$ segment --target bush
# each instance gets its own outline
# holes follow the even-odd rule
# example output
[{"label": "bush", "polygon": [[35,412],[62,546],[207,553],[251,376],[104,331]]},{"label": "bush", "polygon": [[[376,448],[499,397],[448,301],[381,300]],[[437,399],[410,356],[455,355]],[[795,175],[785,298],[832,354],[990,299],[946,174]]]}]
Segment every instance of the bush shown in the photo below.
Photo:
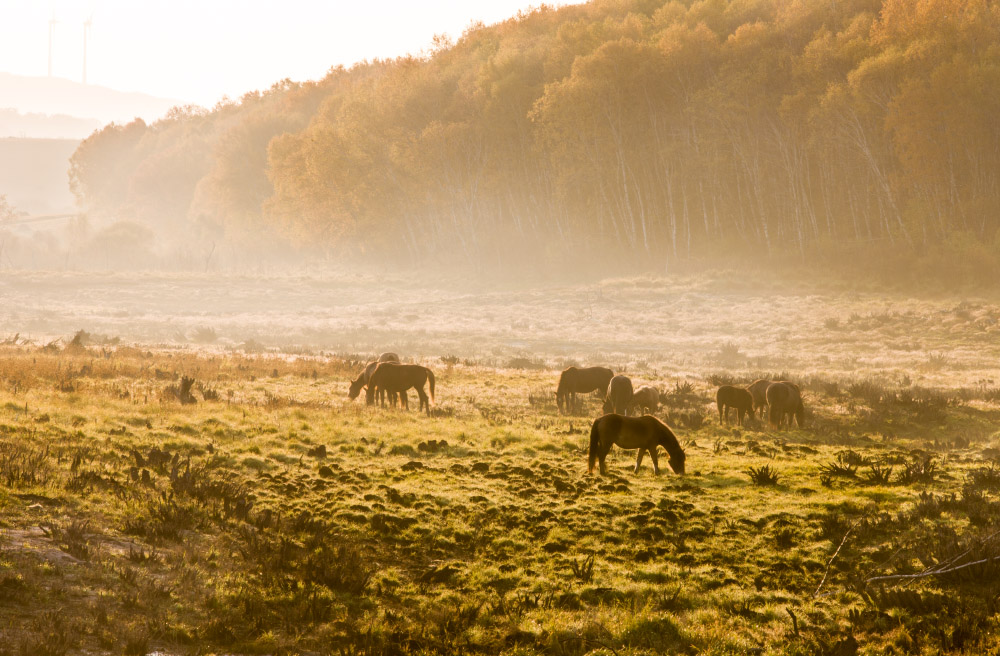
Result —
[{"label": "bush", "polygon": [[777,472],[767,465],[756,468],[750,466],[747,471],[753,485],[758,486],[774,486],[778,484],[779,478]]}]

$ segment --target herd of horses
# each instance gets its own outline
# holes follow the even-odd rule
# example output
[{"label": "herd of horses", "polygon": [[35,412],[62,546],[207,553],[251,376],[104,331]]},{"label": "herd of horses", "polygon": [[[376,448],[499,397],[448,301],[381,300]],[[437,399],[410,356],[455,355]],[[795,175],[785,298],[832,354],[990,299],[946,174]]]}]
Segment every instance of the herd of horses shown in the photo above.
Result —
[{"label": "herd of horses", "polygon": [[[685,455],[671,429],[651,414],[658,409],[660,394],[654,387],[646,386],[634,390],[632,382],[627,376],[614,374],[612,370],[604,367],[570,368],[562,371],[556,393],[557,405],[560,411],[576,408],[576,395],[604,391],[603,415],[594,421],[591,432],[588,468],[591,473],[599,460],[601,473],[606,473],[605,458],[613,444],[625,449],[639,449],[634,471],[638,471],[645,453],[649,451],[655,474],[660,472],[655,448],[662,446],[670,456],[669,463],[674,473],[683,474]],[[721,424],[729,423],[729,409],[735,409],[740,425],[746,417],[767,416],[769,423],[776,428],[795,422],[804,427],[804,407],[800,388],[793,382],[760,379],[745,388],[723,385],[717,390],[716,399]]]},{"label": "herd of horses", "polygon": [[[591,429],[587,471],[592,473],[599,462],[601,474],[606,474],[605,459],[614,444],[624,449],[638,449],[634,472],[638,471],[644,456],[648,451],[656,475],[660,473],[657,448],[662,446],[666,450],[670,467],[676,474],[684,474],[685,454],[672,430],[652,414],[659,408],[660,394],[656,388],[647,385],[634,390],[632,379],[604,367],[569,367],[561,373],[556,393],[557,406],[560,412],[571,412],[577,405],[577,394],[603,393],[603,415],[594,420]],[[348,397],[353,400],[366,390],[366,404],[397,405],[408,410],[407,390],[416,389],[420,402],[419,409],[430,415],[430,403],[434,397],[435,379],[432,370],[421,365],[401,363],[397,354],[388,351],[367,364],[355,380],[351,381]],[[740,425],[747,417],[766,416],[774,428],[795,422],[802,428],[804,424],[804,408],[800,388],[792,382],[760,379],[743,388],[725,384],[718,389],[716,399],[721,424],[728,423],[731,409],[735,409]],[[429,383],[430,396],[423,388]]]},{"label": "herd of horses", "polygon": [[[362,389],[366,389],[366,404],[373,405],[377,401],[384,406],[387,395],[391,405],[395,406],[398,400],[401,408],[409,409],[407,391],[412,388],[416,390],[419,400],[419,411],[425,409],[430,417],[430,402],[434,400],[435,378],[433,373],[429,368],[414,364],[401,364],[397,353],[387,352],[380,355],[377,360],[368,363],[357,378],[351,382],[348,396],[352,401],[358,397]],[[430,396],[424,390],[424,384],[429,384]]]}]

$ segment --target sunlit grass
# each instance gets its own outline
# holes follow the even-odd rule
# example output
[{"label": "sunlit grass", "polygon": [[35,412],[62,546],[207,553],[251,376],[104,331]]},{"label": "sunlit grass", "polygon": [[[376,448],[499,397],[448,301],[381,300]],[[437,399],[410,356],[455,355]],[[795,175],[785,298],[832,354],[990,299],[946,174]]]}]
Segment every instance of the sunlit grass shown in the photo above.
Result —
[{"label": "sunlit grass", "polygon": [[[998,399],[988,384],[967,386],[950,370],[952,385],[928,387],[887,377],[815,369],[799,377],[808,408],[806,428],[772,433],[762,422],[720,427],[713,407],[716,382],[750,380],[758,373],[705,360],[683,376],[648,363],[626,371],[666,392],[660,416],[672,423],[688,455],[686,476],[653,476],[649,463],[633,475],[634,454],[613,449],[606,478],[585,474],[589,426],[600,404],[588,397],[579,415],[559,416],[554,401],[556,369],[497,368],[481,362],[425,360],[439,375],[434,416],[348,402],[347,383],[361,365],[337,358],[119,346],[70,349],[7,345],[0,353],[0,654],[89,651],[191,653],[367,652],[652,653],[816,653],[853,639],[871,654],[897,648],[979,652],[995,646],[989,618],[995,594],[987,576],[927,577],[898,589],[915,591],[915,597],[864,584],[869,577],[919,572],[971,546],[989,556],[997,517]],[[218,400],[182,405],[166,391],[183,374],[218,392]],[[961,598],[968,612],[942,615],[935,599]],[[774,472],[775,485],[754,486],[748,470]]]}]

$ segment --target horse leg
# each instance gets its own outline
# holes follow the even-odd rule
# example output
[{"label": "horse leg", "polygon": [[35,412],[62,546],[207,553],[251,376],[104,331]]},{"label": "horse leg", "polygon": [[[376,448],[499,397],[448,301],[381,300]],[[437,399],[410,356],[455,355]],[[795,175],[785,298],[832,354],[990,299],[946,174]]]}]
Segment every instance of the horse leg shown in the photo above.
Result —
[{"label": "horse leg", "polygon": [[429,398],[423,388],[423,387],[416,388],[419,398],[420,405],[420,409],[426,408],[427,415],[430,416]]},{"label": "horse leg", "polygon": [[643,457],[645,453],[645,449],[641,448],[638,451],[636,462],[634,470],[634,473],[638,473]]},{"label": "horse leg", "polygon": [[409,409],[408,404],[408,398],[406,390],[399,392],[400,404],[400,408],[407,410]]},{"label": "horse leg", "polygon": [[654,474],[658,476],[660,472],[658,465],[658,460],[657,449],[655,446],[649,450],[651,460],[653,464]]},{"label": "horse leg", "polygon": [[724,405],[720,400],[717,404],[719,416],[720,424],[725,425],[724,412]]},{"label": "horse leg", "polygon": [[606,449],[602,448],[599,455],[600,471],[602,476],[607,475],[606,458],[607,455],[610,450],[610,446]]}]

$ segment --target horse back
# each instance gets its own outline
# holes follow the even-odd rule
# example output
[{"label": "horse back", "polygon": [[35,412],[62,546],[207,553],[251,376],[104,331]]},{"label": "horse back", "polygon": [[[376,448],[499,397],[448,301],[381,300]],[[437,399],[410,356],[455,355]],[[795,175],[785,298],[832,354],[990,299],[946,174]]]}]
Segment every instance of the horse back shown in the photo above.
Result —
[{"label": "horse back", "polygon": [[766,401],[769,406],[777,404],[783,405],[794,401],[799,396],[797,387],[785,382],[776,382],[770,384],[767,388],[765,395]]},{"label": "horse back", "polygon": [[644,419],[653,417],[648,415],[641,417],[631,417],[615,414],[607,414],[597,420],[599,424],[598,428],[602,442],[608,445],[613,444],[625,449],[644,448],[654,448],[659,441],[655,429],[656,428]]},{"label": "horse back", "polygon": [[409,388],[422,386],[426,378],[426,368],[420,365],[385,362],[378,363],[372,376],[372,385],[383,387],[391,391],[404,391]]},{"label": "horse back", "polygon": [[717,403],[737,408],[750,408],[753,403],[753,395],[746,389],[725,385],[719,388],[717,392]]}]

